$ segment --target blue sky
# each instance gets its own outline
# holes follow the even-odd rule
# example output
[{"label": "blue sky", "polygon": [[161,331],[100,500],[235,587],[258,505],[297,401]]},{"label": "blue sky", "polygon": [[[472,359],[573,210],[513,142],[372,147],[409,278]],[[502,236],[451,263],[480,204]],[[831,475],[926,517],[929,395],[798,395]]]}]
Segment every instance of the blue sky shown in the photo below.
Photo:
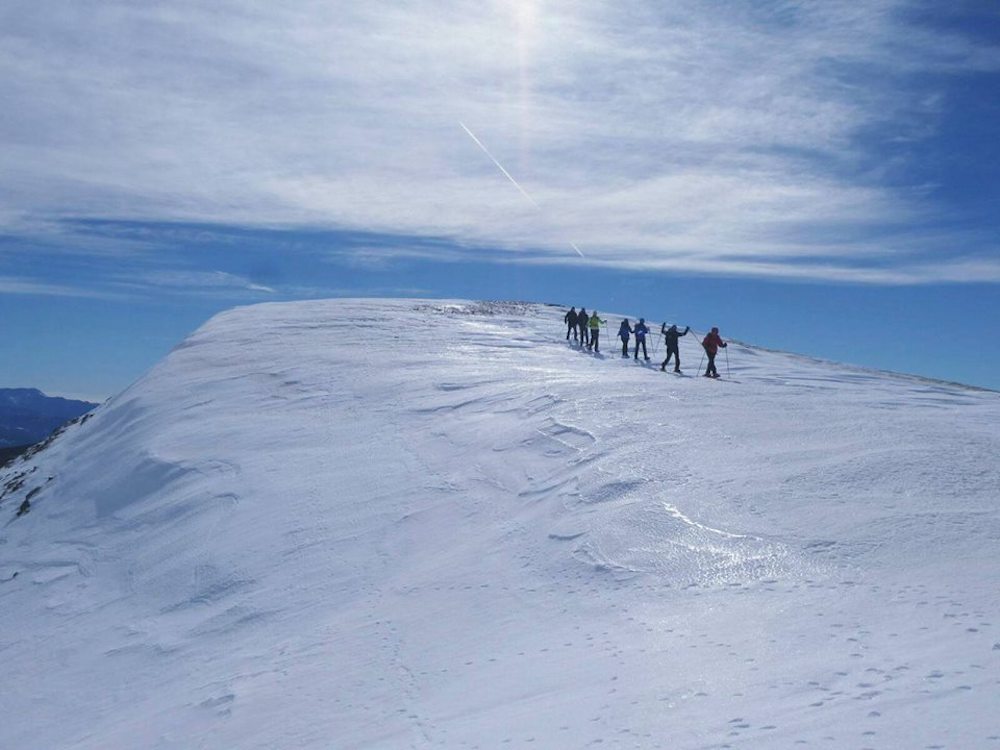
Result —
[{"label": "blue sky", "polygon": [[[0,347],[0,386],[36,386],[57,393],[101,398],[125,386],[210,315],[237,303],[336,296],[450,296],[531,299],[612,309],[719,328],[745,341],[839,360],[1000,388],[1000,354],[995,341],[1000,282],[1000,138],[1000,9],[985,3],[898,0],[605,2],[549,3],[536,0],[342,3],[299,1],[286,3],[70,0],[42,4],[13,0],[0,8],[0,311],[6,324]],[[517,190],[460,125],[464,123],[528,194]]]}]

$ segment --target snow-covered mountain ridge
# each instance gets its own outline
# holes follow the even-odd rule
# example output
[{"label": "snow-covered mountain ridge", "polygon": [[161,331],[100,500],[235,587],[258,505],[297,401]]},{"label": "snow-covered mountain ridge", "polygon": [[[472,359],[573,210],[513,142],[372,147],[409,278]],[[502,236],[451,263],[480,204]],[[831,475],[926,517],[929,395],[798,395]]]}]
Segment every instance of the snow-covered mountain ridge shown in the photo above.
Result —
[{"label": "snow-covered mountain ridge", "polygon": [[[143,378],[39,453],[0,471],[0,652],[5,676],[0,698],[0,748],[301,748],[520,747],[567,748],[1000,747],[995,705],[1000,697],[1000,467],[1000,394],[822,363],[736,344],[729,348],[730,383],[675,376],[619,357],[610,339],[599,358],[565,344],[561,309],[541,305],[377,300],[256,305],[221,314],[200,329]],[[685,369],[694,373],[700,353],[696,337],[680,339]],[[30,493],[31,510],[14,521],[15,511]]]}]

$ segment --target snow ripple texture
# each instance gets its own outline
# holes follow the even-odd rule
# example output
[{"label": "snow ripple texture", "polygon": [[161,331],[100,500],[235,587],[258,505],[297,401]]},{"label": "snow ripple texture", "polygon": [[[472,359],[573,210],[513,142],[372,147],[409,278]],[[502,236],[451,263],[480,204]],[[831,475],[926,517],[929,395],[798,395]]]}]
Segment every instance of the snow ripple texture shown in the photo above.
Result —
[{"label": "snow ripple texture", "polygon": [[782,578],[787,579],[814,569],[784,543],[748,534],[736,534],[708,527],[688,518],[675,508],[666,505],[659,507],[630,507],[619,514],[614,523],[590,532],[577,549],[577,557],[598,569],[623,574],[655,574],[668,586],[715,586]]}]

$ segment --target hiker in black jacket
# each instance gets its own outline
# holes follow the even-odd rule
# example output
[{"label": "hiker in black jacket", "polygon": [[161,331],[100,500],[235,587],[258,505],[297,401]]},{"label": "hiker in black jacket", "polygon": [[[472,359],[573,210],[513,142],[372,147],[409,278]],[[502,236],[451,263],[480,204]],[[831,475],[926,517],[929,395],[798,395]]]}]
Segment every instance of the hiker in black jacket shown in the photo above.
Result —
[{"label": "hiker in black jacket", "polygon": [[680,374],[679,337],[687,335],[690,330],[689,326],[685,328],[684,332],[680,333],[676,325],[673,325],[667,330],[664,322],[661,326],[661,333],[665,338],[666,349],[667,353],[665,359],[661,365],[661,371],[664,371],[672,356],[675,360],[674,372]]},{"label": "hiker in black jacket", "polygon": [[581,345],[586,345],[590,343],[588,328],[589,316],[584,307],[581,307],[577,317],[580,340]]},{"label": "hiker in black jacket", "polygon": [[574,341],[578,340],[577,328],[578,324],[578,315],[574,307],[571,307],[570,311],[565,314],[564,318],[564,322],[566,322],[567,326],[566,340],[568,341],[572,332]]},{"label": "hiker in black jacket", "polygon": [[645,336],[650,332],[644,321],[644,318],[640,318],[639,323],[634,327],[635,341],[635,346],[634,359],[638,359],[640,345],[642,348],[643,354],[646,361],[650,359],[647,352]]}]

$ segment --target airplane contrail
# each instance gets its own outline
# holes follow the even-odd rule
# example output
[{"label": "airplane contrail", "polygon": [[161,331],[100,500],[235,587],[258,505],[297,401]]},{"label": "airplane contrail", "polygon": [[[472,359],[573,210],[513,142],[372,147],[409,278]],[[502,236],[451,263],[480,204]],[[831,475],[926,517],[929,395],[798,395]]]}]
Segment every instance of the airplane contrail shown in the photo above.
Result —
[{"label": "airplane contrail", "polygon": [[[474,133],[463,123],[459,120],[459,124],[472,139],[491,160],[503,174],[535,208],[541,212],[542,208],[523,188],[514,178],[492,154]],[[581,258],[585,257],[575,243],[570,240],[569,244]]]}]

